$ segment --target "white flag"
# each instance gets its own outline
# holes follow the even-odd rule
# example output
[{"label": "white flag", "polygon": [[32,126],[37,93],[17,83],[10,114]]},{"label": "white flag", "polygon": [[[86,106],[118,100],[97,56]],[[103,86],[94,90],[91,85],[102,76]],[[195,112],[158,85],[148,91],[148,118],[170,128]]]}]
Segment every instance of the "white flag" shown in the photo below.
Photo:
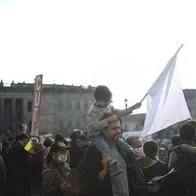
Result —
[{"label": "white flag", "polygon": [[173,57],[171,58],[163,71],[147,93],[147,112],[143,130],[142,133],[142,137],[147,136],[157,132],[169,126],[181,121],[186,120],[191,118],[185,99],[181,86],[176,68],[176,59],[179,52],[182,46],[177,50],[177,51]]}]

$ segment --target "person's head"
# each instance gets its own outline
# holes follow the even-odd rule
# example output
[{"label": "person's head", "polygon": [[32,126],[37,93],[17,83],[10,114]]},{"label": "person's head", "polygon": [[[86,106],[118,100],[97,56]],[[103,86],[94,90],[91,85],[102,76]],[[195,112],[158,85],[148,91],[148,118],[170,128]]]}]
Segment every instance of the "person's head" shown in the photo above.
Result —
[{"label": "person's head", "polygon": [[19,142],[23,145],[25,146],[28,142],[29,138],[28,134],[24,133],[22,133],[18,135],[18,142]]},{"label": "person's head", "polygon": [[6,141],[2,142],[2,152],[4,153],[8,153],[11,148],[11,145],[9,141]]},{"label": "person's head", "polygon": [[67,151],[68,147],[62,142],[55,142],[51,147],[50,152],[52,160],[53,160],[58,163],[63,163],[67,161],[67,154],[68,156]]},{"label": "person's head", "polygon": [[54,142],[51,140],[53,139],[51,139],[47,137],[46,137],[43,143],[44,147],[47,148],[51,146]]},{"label": "person's head", "polygon": [[166,149],[162,147],[163,148],[159,148],[158,151],[158,157],[160,161],[164,161],[167,153]]},{"label": "person's head", "polygon": [[27,124],[23,123],[21,125],[21,133],[27,133]]},{"label": "person's head", "polygon": [[89,146],[89,140],[88,140],[86,135],[80,135],[76,140],[77,144],[80,149],[85,148]]},{"label": "person's head", "polygon": [[171,139],[171,142],[173,147],[180,145],[182,140],[180,136],[179,135],[175,135],[177,136],[173,136]]},{"label": "person's head", "polygon": [[187,125],[188,124],[194,127],[195,129],[196,127],[196,121],[192,120],[188,120],[190,121],[187,121]]},{"label": "person's head", "polygon": [[69,145],[69,141],[67,140],[68,139],[63,136],[64,135],[59,134],[56,134],[55,138],[55,142],[61,142],[66,143],[64,144],[68,146]]},{"label": "person's head", "polygon": [[31,138],[32,144],[32,146],[36,145],[39,141],[38,138],[34,137]]},{"label": "person's head", "polygon": [[74,129],[71,135],[70,136],[72,145],[76,143],[76,139],[81,135],[83,134],[83,131],[79,129]]},{"label": "person's head", "polygon": [[157,154],[158,150],[158,146],[156,142],[152,141],[148,141],[144,143],[143,147],[143,151],[146,156],[151,158],[152,159],[156,159]]},{"label": "person's head", "polygon": [[102,119],[101,120],[111,117],[110,121],[109,119],[107,125],[103,130],[103,133],[106,139],[110,141],[111,142],[113,142],[117,140],[121,135],[121,127],[119,118],[117,116],[110,113],[105,113]]},{"label": "person's head", "polygon": [[56,134],[55,138],[55,142],[64,142],[65,140],[65,138],[60,134]]},{"label": "person's head", "polygon": [[105,86],[101,85],[99,86],[97,86],[94,91],[93,96],[94,94],[94,98],[97,104],[98,105],[104,107],[104,106],[108,106],[110,104],[112,96],[112,94],[109,88]]},{"label": "person's head", "polygon": [[126,140],[129,145],[134,148],[141,148],[142,147],[142,143],[139,136],[131,136],[126,139],[128,140]]},{"label": "person's head", "polygon": [[186,123],[188,124],[184,124],[180,129],[180,136],[183,141],[190,141],[194,140],[195,134],[195,127],[190,124]]},{"label": "person's head", "polygon": [[43,147],[42,143],[38,142],[39,143],[34,144],[33,149],[35,153],[37,153],[44,150],[44,145]]},{"label": "person's head", "polygon": [[14,137],[10,136],[9,138],[8,136],[8,140],[12,146],[12,144],[13,144],[15,140]]}]

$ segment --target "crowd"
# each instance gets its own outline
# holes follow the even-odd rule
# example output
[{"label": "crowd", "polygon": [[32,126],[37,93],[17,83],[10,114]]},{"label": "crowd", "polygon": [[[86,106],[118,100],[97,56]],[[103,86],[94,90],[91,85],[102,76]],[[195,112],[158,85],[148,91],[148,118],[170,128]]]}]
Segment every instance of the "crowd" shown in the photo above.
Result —
[{"label": "crowd", "polygon": [[[54,139],[46,138],[43,142],[35,137],[29,137],[28,133],[22,132],[14,138],[10,137],[1,141],[0,146],[0,196],[69,196],[73,195],[82,196],[171,196],[175,195],[182,196],[196,196],[196,159],[195,130],[196,124],[192,121],[184,123],[180,128],[179,134],[171,138],[172,147],[164,146],[159,146],[156,141],[150,140],[143,142],[139,136],[131,136],[125,140],[122,135],[121,125],[121,121],[120,117],[129,114],[134,110],[140,107],[140,102],[124,110],[117,110],[110,106],[112,94],[108,88],[104,86],[98,86],[94,92],[95,103],[92,106],[87,117],[87,129],[83,131],[76,129],[70,136],[70,141],[66,140],[62,135],[57,134]],[[29,142],[32,146],[28,149]]]}]

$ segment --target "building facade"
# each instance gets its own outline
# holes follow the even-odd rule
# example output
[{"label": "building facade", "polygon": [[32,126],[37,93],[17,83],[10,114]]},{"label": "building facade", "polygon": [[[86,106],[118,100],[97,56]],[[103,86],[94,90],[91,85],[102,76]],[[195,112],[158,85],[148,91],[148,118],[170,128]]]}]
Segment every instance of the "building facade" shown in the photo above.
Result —
[{"label": "building facade", "polygon": [[[86,126],[86,116],[90,106],[93,103],[92,94],[94,88],[90,86],[86,88],[82,86],[56,85],[55,84],[49,85],[43,84],[42,93],[41,105],[40,122],[40,133],[56,133],[60,132],[66,136],[68,136],[74,128],[85,130]],[[26,123],[29,132],[31,128],[32,116],[33,84],[29,84],[21,83],[16,84],[12,82],[9,86],[5,86],[1,80],[0,87],[0,131],[1,133],[5,132],[9,130],[11,132],[15,135],[20,130],[22,125]]]},{"label": "building facade", "polygon": [[[94,87],[90,86],[86,88],[82,86],[46,84],[43,85],[42,94],[41,108],[40,119],[40,133],[57,133],[59,132],[67,136],[71,133],[73,129],[81,129],[85,130],[86,126],[86,116],[90,107],[93,102],[93,98],[92,94]],[[33,88],[34,84],[19,83],[15,84],[13,81],[9,86],[4,85],[2,81],[0,83],[0,135],[8,130],[15,135],[20,131],[23,125],[27,125],[29,132],[31,129],[32,114],[32,110]],[[145,118],[145,114],[136,114],[127,116],[122,119],[122,127],[124,131],[138,131],[142,130]],[[185,89],[184,93],[187,103],[189,110],[193,119],[196,120],[196,89]]]},{"label": "building facade", "polygon": [[133,115],[129,115],[122,118],[122,128],[124,132],[131,131],[141,131],[143,128],[145,118],[145,114],[131,114]]},{"label": "building facade", "polygon": [[194,119],[192,120],[196,120],[196,89],[187,89],[183,90],[187,104],[192,118]]}]

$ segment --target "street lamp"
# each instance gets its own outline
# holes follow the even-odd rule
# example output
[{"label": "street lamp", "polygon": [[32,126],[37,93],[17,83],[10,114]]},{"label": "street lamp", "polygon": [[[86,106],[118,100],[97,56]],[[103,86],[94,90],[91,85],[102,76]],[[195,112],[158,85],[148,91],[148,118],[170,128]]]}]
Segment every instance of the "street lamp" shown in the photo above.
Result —
[{"label": "street lamp", "polygon": [[128,103],[127,105],[128,101],[127,99],[124,100],[125,106],[126,109],[127,107]]}]

